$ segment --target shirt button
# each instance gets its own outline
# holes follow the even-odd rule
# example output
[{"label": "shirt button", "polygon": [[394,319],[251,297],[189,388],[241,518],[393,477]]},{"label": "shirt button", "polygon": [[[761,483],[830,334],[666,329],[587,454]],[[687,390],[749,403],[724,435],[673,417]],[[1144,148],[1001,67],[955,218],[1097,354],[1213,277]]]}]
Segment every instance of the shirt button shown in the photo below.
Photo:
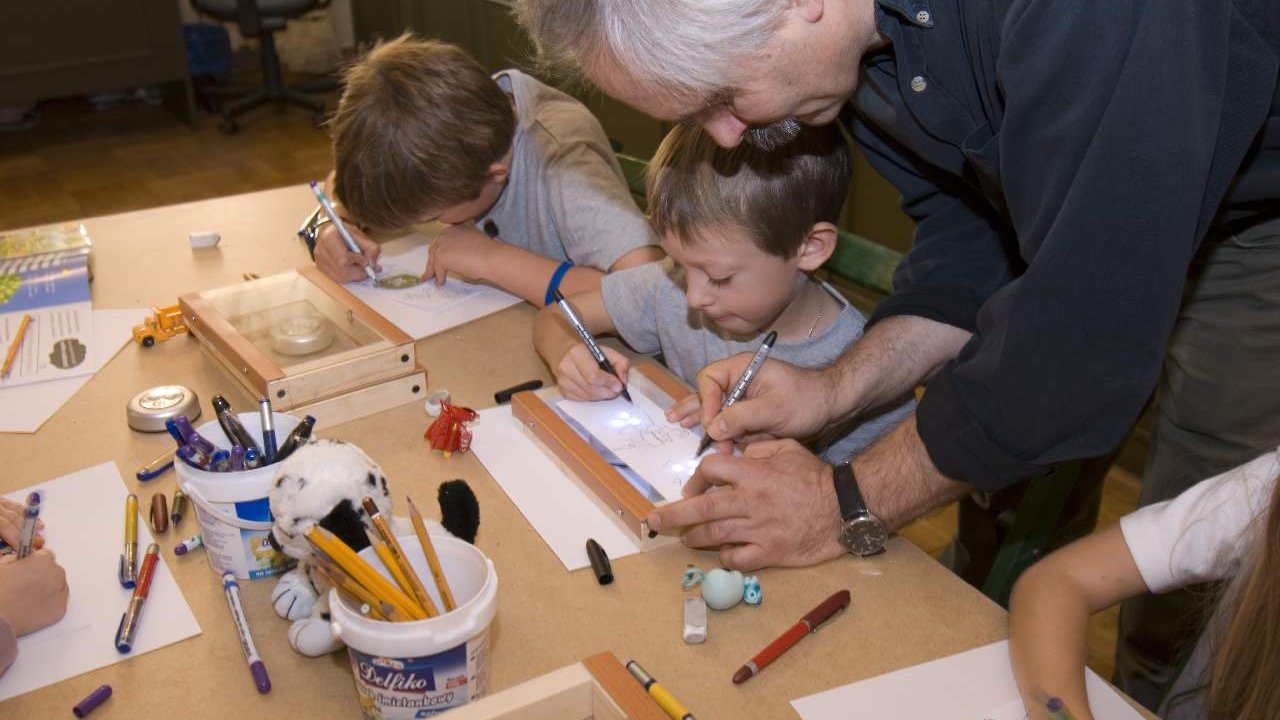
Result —
[{"label": "shirt button", "polygon": [[927,82],[923,76],[915,76],[910,83],[912,90],[918,93],[927,89]]},{"label": "shirt button", "polygon": [[918,23],[923,24],[927,24],[930,20],[930,13],[926,10],[922,10],[917,13],[915,17]]}]

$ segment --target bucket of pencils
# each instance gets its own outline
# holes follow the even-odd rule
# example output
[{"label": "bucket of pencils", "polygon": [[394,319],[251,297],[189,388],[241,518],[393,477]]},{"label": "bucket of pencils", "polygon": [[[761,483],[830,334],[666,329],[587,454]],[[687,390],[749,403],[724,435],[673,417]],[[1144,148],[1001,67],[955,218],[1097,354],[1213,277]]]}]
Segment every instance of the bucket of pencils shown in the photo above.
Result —
[{"label": "bucket of pencils", "polygon": [[[425,613],[422,604],[400,589],[401,579],[413,588],[401,569],[389,570],[382,557],[395,567],[396,561],[386,554],[386,546],[366,548],[359,555],[366,567],[350,574],[342,567],[348,563],[326,550],[330,563],[326,571],[336,583],[330,594],[331,629],[347,645],[364,720],[405,720],[429,717],[484,696],[489,676],[489,627],[496,613],[497,576],[492,561],[471,544],[448,535],[432,533],[424,544],[419,538],[427,533],[418,521],[419,534],[397,537],[400,549],[433,607]],[[425,547],[432,547],[437,562],[429,561]],[[378,578],[359,575],[369,568]]]},{"label": "bucket of pencils", "polygon": [[[278,466],[262,465],[246,469],[242,461],[236,463],[241,469],[231,469],[229,463],[223,471],[202,468],[182,458],[176,458],[174,464],[179,484],[194,506],[209,564],[219,575],[231,571],[238,579],[253,579],[278,575],[291,568],[294,560],[272,548],[268,540],[273,521],[269,509],[268,494]],[[195,431],[217,449],[211,455],[221,456],[217,451],[228,452],[233,447],[218,422],[214,420],[198,426]],[[272,413],[275,431],[283,437],[302,421],[298,418],[280,413]],[[259,413],[237,413],[237,418],[247,432],[261,438],[261,421]]]}]

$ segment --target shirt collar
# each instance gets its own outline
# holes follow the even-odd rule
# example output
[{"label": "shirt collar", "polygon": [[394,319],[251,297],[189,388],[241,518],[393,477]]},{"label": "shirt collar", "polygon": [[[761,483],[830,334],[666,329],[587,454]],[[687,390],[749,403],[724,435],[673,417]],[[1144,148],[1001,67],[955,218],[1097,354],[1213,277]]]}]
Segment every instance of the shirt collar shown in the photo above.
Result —
[{"label": "shirt collar", "polygon": [[928,28],[933,26],[933,19],[929,0],[876,0],[877,4],[888,13],[895,15],[915,26]]}]

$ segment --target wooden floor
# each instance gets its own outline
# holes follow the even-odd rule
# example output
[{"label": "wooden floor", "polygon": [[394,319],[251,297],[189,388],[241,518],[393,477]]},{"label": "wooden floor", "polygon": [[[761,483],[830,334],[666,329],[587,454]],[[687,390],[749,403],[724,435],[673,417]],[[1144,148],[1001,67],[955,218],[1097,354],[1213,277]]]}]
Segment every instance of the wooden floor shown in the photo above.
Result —
[{"label": "wooden floor", "polygon": [[[156,107],[136,104],[95,112],[85,102],[67,100],[41,106],[41,123],[30,131],[0,132],[0,230],[121,212],[301,183],[327,175],[331,162],[329,142],[324,130],[313,128],[307,111],[265,109],[246,117],[237,136],[219,134],[215,122],[207,117],[195,128],[188,127]],[[1100,523],[1111,523],[1135,507],[1140,487],[1137,478],[1117,468],[1107,477]],[[902,534],[936,557],[955,531],[955,511],[954,506],[906,527]],[[1090,665],[1104,677],[1110,677],[1113,664],[1117,610],[1096,615],[1090,626]]]}]

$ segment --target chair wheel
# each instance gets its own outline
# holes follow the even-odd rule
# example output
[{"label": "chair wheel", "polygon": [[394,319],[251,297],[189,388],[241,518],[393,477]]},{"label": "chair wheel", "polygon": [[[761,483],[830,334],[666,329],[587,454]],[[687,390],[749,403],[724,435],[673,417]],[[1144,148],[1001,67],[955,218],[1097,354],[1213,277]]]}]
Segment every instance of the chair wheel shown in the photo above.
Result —
[{"label": "chair wheel", "polygon": [[219,128],[221,132],[228,135],[232,135],[237,133],[239,129],[238,123],[234,120],[224,118],[219,124]]}]

